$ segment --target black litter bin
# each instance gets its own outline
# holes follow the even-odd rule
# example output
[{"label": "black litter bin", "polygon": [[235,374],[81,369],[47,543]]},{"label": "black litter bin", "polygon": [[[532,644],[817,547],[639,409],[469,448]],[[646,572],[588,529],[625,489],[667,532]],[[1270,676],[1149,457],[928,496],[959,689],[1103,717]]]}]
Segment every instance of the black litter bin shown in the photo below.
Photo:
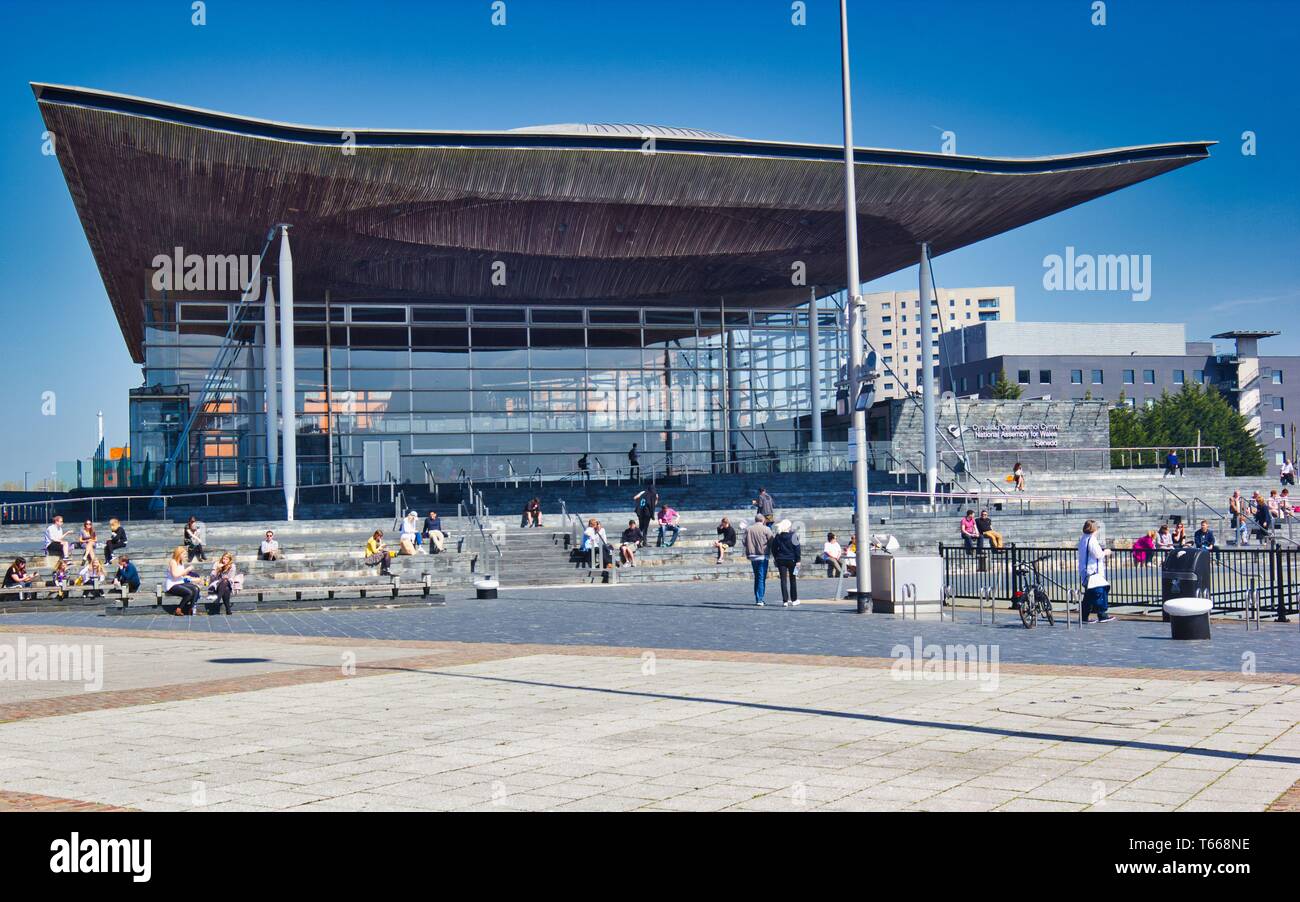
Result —
[{"label": "black litter bin", "polygon": [[[1207,549],[1179,548],[1167,553],[1162,564],[1162,602],[1177,598],[1200,597],[1209,598],[1211,593],[1212,551]],[[1162,619],[1168,621],[1169,617],[1166,613]]]}]

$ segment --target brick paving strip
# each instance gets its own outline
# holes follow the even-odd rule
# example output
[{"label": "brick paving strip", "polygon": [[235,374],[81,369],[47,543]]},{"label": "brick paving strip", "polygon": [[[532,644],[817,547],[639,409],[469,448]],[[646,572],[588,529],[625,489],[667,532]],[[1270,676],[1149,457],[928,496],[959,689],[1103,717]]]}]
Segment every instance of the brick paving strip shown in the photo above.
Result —
[{"label": "brick paving strip", "polygon": [[1268,806],[1267,812],[1289,812],[1300,813],[1300,779],[1289,789]]},{"label": "brick paving strip", "polygon": [[82,811],[87,812],[109,812],[132,811],[136,809],[107,805],[79,800],[54,797],[30,793],[11,791],[0,789],[0,812]]}]

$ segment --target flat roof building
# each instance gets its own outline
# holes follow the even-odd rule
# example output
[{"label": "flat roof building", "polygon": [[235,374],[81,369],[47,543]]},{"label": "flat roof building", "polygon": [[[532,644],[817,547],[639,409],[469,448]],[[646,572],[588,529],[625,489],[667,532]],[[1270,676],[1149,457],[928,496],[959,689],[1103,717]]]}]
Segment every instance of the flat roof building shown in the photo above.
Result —
[{"label": "flat roof building", "polygon": [[941,337],[945,365],[941,369],[941,388],[962,397],[990,398],[999,373],[1021,388],[1023,398],[1124,401],[1131,406],[1150,406],[1165,392],[1177,392],[1188,382],[1214,387],[1223,393],[1245,418],[1272,465],[1293,457],[1300,406],[1300,356],[1259,355],[1258,341],[1278,332],[1224,332],[1213,337],[1236,342],[1232,352],[1217,353],[1214,340],[1187,341],[1182,323],[1070,323],[1020,322],[977,324]]}]

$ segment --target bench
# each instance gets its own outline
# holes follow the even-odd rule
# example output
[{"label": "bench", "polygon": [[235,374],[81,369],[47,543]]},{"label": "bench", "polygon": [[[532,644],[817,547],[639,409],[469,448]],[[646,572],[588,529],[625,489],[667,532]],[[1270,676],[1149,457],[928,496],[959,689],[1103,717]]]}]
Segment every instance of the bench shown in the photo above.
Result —
[{"label": "bench", "polygon": [[[42,585],[33,585],[25,587],[0,588],[0,601],[8,599],[17,599],[20,595],[24,599],[37,600],[41,599],[62,601],[73,598],[87,598],[115,596],[126,606],[135,595],[125,586],[112,586],[92,587],[69,585],[62,588]],[[91,592],[102,592],[104,596],[94,596]]]},{"label": "bench", "polygon": [[[399,577],[385,583],[348,585],[342,584],[301,585],[289,587],[275,586],[261,586],[247,587],[231,597],[231,611],[258,611],[263,606],[269,609],[300,609],[328,610],[331,606],[320,602],[334,600],[340,596],[376,600],[365,607],[376,607],[380,598],[399,603],[403,597],[418,597],[420,604],[445,606],[445,596],[432,592],[432,577],[426,574],[419,582],[403,584]],[[162,584],[158,584],[154,590],[154,605],[130,607],[127,603],[106,605],[104,612],[109,615],[170,613],[179,608],[179,600],[164,593]],[[215,605],[207,595],[201,595],[195,609]]]}]

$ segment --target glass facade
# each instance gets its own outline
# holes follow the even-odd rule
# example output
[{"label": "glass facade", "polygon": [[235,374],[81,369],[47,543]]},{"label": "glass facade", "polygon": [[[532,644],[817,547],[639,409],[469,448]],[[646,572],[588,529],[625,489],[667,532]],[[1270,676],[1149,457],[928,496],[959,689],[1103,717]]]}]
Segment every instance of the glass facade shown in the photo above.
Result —
[{"label": "glass facade", "polygon": [[[580,455],[590,453],[592,470],[626,467],[626,451],[636,442],[644,464],[703,467],[733,457],[763,456],[807,446],[811,406],[808,308],[777,310],[599,307],[488,307],[417,302],[335,304],[295,303],[295,415],[300,484],[382,481],[392,470],[377,475],[367,461],[398,459],[399,481],[452,480],[463,470],[472,477],[570,473]],[[238,327],[236,350],[194,426],[182,467],[170,480],[176,484],[261,485],[267,482],[263,310],[254,304]],[[155,468],[176,443],[149,426],[159,415],[153,408],[166,402],[171,422],[196,406],[227,331],[234,304],[150,301],[146,307],[145,388],[132,392],[132,459],[137,472],[148,456]],[[836,370],[847,354],[847,339],[833,302],[820,301],[820,410],[834,411]],[[189,401],[176,399],[176,387],[186,387]]]}]

